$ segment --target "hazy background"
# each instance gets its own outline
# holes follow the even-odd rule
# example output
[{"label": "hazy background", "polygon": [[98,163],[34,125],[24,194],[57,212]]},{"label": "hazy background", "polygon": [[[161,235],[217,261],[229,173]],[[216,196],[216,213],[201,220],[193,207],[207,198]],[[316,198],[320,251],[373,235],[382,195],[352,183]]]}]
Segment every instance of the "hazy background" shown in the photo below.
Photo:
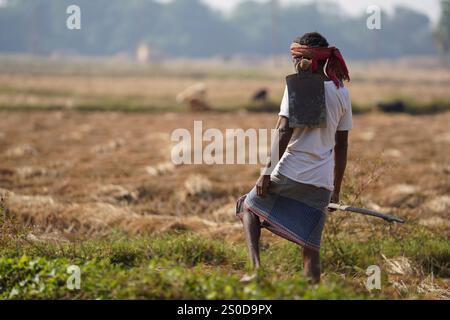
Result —
[{"label": "hazy background", "polygon": [[[413,8],[428,15],[432,21],[437,21],[439,16],[439,0],[391,0],[389,1],[383,0],[318,0],[314,1],[310,0],[282,0],[278,2],[282,5],[301,4],[314,2],[327,4],[328,3],[337,3],[348,13],[352,15],[358,15],[366,11],[366,8],[370,5],[376,5],[390,12],[397,6],[401,5]],[[202,0],[213,8],[217,8],[226,12],[232,11],[242,0]],[[259,2],[267,2],[267,0],[255,0]],[[161,2],[169,2],[167,1],[161,0]]]},{"label": "hazy background", "polygon": [[[387,58],[408,55],[427,55],[437,53],[433,33],[439,20],[440,8],[438,0],[416,1],[246,1],[181,0],[165,1],[139,0],[124,1],[116,0],[3,0],[0,9],[0,53],[29,53],[41,55],[126,55],[135,56],[138,47],[145,45],[151,57],[229,57],[235,55],[265,56],[273,54],[286,54],[286,49],[293,38],[303,33],[316,30],[326,35],[330,42],[339,46],[347,57],[357,59]],[[82,14],[82,30],[75,31],[66,29],[66,7],[72,4],[80,5]],[[368,30],[366,26],[367,15],[364,10],[371,4],[379,5],[383,9],[381,30]]]}]

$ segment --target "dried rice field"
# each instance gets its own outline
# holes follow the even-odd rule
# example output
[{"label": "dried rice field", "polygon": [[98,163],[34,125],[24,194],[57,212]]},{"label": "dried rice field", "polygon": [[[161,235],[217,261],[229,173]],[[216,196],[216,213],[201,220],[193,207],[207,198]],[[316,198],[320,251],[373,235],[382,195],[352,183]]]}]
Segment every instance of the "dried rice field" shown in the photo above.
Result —
[{"label": "dried rice field", "polygon": [[[0,107],[13,107],[0,112],[0,195],[5,197],[0,208],[0,270],[22,270],[16,277],[0,278],[0,298],[115,299],[155,298],[160,299],[360,299],[450,299],[450,130],[450,112],[427,115],[388,114],[374,111],[354,116],[354,128],[350,136],[349,161],[341,200],[346,203],[394,214],[407,220],[405,225],[392,225],[377,219],[339,212],[331,213],[324,233],[323,252],[323,284],[318,287],[309,285],[301,275],[301,259],[297,247],[264,231],[262,242],[265,273],[256,282],[245,285],[238,281],[248,268],[241,223],[234,217],[235,199],[250,190],[258,177],[260,167],[256,165],[174,165],[171,160],[171,133],[177,128],[185,128],[192,132],[194,120],[203,120],[203,129],[271,129],[276,123],[276,113],[252,113],[243,111],[198,113],[172,112],[176,93],[199,79],[188,74],[178,78],[172,74],[161,78],[121,74],[116,78],[108,74],[68,74],[38,70],[35,74],[14,70],[4,63],[0,69]],[[404,75],[402,65],[385,82],[383,73],[393,64],[381,64],[368,67],[355,65],[354,80],[350,86],[352,95],[358,103],[370,105],[400,95],[424,102],[437,99],[448,100],[449,72],[433,67],[433,72],[415,69]],[[210,101],[226,108],[245,104],[252,92],[264,86],[270,89],[272,100],[281,95],[280,71],[270,71],[261,79],[262,71],[248,75],[220,74],[226,70],[212,68],[215,73],[202,75],[211,92]],[[157,113],[106,112],[77,112],[70,107],[82,103],[109,106],[111,102],[161,106]],[[72,292],[65,290],[66,264],[82,265],[86,285],[80,292]],[[378,264],[382,271],[382,289],[373,293],[365,289],[366,267]],[[36,273],[40,273],[44,288],[40,291],[36,289]],[[56,279],[45,283],[46,275],[56,269]],[[26,106],[28,111],[11,111],[17,106]],[[47,110],[41,106],[63,106],[57,110]]]},{"label": "dried rice field", "polygon": [[[78,232],[98,232],[115,228],[134,233],[159,231],[183,226],[203,232],[235,238],[241,237],[239,225],[233,216],[233,199],[249,190],[257,177],[260,167],[253,165],[173,165],[170,158],[172,146],[171,133],[176,128],[193,129],[193,120],[203,120],[205,128],[271,128],[276,120],[274,114],[247,114],[237,117],[233,114],[205,114],[185,115],[171,114],[141,115],[114,113],[93,113],[85,114],[66,112],[24,113],[5,113],[0,117],[0,184],[2,189],[10,191],[9,201],[12,210],[24,220],[38,224],[45,229],[69,233]],[[425,225],[435,225],[449,232],[450,178],[450,139],[447,124],[450,120],[450,114],[416,117],[405,115],[389,115],[374,113],[355,117],[355,128],[351,135],[349,157],[350,161],[347,173],[347,201],[390,212]]]}]

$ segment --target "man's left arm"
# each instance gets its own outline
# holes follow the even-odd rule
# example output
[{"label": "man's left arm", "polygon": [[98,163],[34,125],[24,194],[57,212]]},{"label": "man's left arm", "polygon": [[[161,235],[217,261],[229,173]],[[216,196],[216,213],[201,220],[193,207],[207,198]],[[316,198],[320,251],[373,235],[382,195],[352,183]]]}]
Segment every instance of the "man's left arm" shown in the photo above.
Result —
[{"label": "man's left arm", "polygon": [[334,150],[335,150],[335,157],[334,180],[334,191],[331,199],[333,203],[339,203],[340,199],[340,195],[341,187],[343,179],[347,164],[347,160],[348,140],[349,131],[337,131],[335,140],[336,142]]}]

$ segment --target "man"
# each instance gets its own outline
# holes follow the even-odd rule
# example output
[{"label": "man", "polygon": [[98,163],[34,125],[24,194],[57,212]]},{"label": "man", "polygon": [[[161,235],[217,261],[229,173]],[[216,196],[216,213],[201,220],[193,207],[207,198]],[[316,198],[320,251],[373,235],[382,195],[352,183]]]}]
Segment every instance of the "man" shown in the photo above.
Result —
[{"label": "man", "polygon": [[[338,204],[342,182],[347,161],[348,132],[352,127],[352,116],[351,103],[348,91],[343,84],[343,80],[349,80],[348,70],[338,49],[329,45],[326,39],[318,33],[308,33],[297,39],[291,47],[291,51],[297,71],[308,70],[310,67],[315,79],[322,79],[321,85],[324,97],[313,97],[312,101],[322,99],[327,122],[315,127],[293,127],[290,123],[292,119],[292,104],[296,98],[291,95],[287,85],[282,102],[277,127],[279,138],[279,151],[280,159],[271,175],[267,174],[261,175],[252,191],[238,201],[238,215],[243,221],[246,240],[252,264],[255,269],[260,268],[259,244],[261,228],[264,227],[276,234],[303,247],[304,274],[311,279],[313,283],[319,283],[321,274],[320,263],[320,243],[328,206],[331,201]],[[312,109],[316,106],[306,106]]]}]

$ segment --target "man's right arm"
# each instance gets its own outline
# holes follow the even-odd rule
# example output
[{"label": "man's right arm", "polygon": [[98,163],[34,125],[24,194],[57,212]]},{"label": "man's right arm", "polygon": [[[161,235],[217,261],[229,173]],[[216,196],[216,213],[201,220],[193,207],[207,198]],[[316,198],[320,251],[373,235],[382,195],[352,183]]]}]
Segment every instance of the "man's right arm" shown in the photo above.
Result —
[{"label": "man's right arm", "polygon": [[[293,133],[293,129],[289,127],[289,119],[284,116],[280,116],[276,125],[278,141],[275,141],[273,146],[272,146],[271,150],[274,151],[274,148],[279,148],[278,153],[278,159],[271,159],[274,160],[279,161],[285,152],[289,143]],[[257,195],[263,197],[267,195],[268,188],[270,183],[270,173],[263,175],[261,175],[256,184]],[[267,164],[266,169],[267,170],[272,167],[272,161]]]}]

